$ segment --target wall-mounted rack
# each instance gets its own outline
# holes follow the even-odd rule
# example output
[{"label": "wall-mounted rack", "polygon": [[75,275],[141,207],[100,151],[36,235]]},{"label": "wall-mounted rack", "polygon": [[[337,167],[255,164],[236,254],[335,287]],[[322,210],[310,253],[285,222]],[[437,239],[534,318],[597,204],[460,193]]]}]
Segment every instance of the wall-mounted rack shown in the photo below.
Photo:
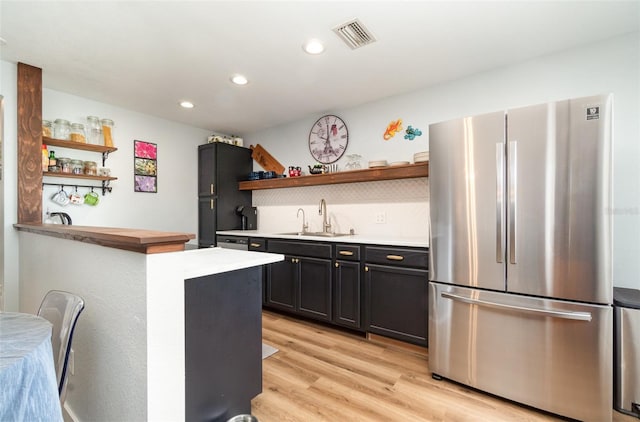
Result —
[{"label": "wall-mounted rack", "polygon": [[102,195],[105,196],[106,192],[112,193],[112,187],[108,186],[109,181],[102,180],[102,186],[87,185],[73,184],[53,183],[49,183],[43,182],[42,185],[45,186],[60,186],[61,189],[64,189],[64,187],[83,188],[88,188],[92,190],[94,189],[98,189],[102,191]]}]

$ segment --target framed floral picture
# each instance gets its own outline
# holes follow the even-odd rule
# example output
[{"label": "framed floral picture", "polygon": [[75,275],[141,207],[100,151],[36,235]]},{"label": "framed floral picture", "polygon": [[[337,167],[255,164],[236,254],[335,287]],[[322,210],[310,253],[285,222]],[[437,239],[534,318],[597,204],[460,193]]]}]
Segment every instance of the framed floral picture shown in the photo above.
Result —
[{"label": "framed floral picture", "polygon": [[134,192],[142,192],[157,193],[157,144],[142,141],[134,140]]}]

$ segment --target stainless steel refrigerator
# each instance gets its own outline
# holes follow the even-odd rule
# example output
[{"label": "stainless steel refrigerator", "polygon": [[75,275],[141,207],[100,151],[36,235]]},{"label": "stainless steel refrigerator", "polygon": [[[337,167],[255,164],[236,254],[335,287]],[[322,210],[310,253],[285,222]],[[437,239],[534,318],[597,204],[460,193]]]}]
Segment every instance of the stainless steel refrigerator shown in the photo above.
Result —
[{"label": "stainless steel refrigerator", "polygon": [[612,417],[612,259],[611,188],[612,96],[606,95],[555,102],[458,119],[429,125],[430,179],[429,367],[435,378],[444,377],[542,410],[585,421],[610,421]]}]

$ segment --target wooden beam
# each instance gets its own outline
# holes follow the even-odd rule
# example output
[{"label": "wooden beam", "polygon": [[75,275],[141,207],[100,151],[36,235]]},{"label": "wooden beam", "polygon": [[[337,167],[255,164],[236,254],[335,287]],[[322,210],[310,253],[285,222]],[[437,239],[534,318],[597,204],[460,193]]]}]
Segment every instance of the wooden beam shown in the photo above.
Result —
[{"label": "wooden beam", "polygon": [[18,171],[17,189],[18,197],[18,223],[42,223],[42,163],[41,156],[42,134],[42,69],[22,63],[18,63],[17,72],[17,111]]}]

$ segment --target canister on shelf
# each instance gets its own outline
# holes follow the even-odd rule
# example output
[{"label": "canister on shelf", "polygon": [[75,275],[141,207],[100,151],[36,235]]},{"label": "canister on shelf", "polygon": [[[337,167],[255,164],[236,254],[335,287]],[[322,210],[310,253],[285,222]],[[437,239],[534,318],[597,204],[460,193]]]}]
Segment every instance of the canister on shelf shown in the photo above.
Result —
[{"label": "canister on shelf", "polygon": [[74,142],[85,143],[86,143],[85,130],[85,128],[83,124],[79,123],[73,123],[71,126],[70,136],[70,140]]},{"label": "canister on shelf", "polygon": [[113,130],[114,124],[113,120],[109,119],[102,119],[101,122],[104,141],[104,145],[108,147],[112,147],[114,146],[113,141]]},{"label": "canister on shelf", "polygon": [[87,139],[90,144],[99,145],[104,145],[102,130],[102,126],[100,120],[97,116],[87,116]]},{"label": "canister on shelf", "polygon": [[96,176],[97,174],[97,166],[96,162],[92,161],[84,161],[84,173],[85,175]]},{"label": "canister on shelf", "polygon": [[63,157],[59,157],[57,160],[57,164],[60,168],[60,172],[65,173],[71,173],[72,171],[71,165],[71,161],[69,158]]},{"label": "canister on shelf", "polygon": [[84,164],[82,160],[73,159],[70,163],[71,167],[71,170],[72,174],[81,175],[83,174],[84,170]]},{"label": "canister on shelf", "polygon": [[64,119],[56,119],[54,123],[54,138],[64,140],[69,140],[70,131],[71,129],[69,121]]},{"label": "canister on shelf", "polygon": [[52,122],[47,120],[43,120],[42,123],[42,136],[51,137],[53,136],[53,127]]}]

